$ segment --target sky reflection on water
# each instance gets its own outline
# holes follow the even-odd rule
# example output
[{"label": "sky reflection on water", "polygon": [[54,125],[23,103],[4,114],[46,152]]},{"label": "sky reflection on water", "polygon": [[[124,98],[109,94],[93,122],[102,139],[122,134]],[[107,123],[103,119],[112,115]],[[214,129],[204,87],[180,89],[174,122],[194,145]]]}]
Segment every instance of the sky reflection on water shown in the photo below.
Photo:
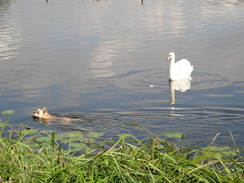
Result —
[{"label": "sky reflection on water", "polygon": [[[243,38],[244,16],[243,12],[244,6],[243,1],[189,0],[184,1],[178,0],[173,2],[168,0],[144,1],[143,6],[140,1],[93,0],[53,1],[48,2],[27,0],[11,1],[0,2],[0,110],[13,109],[17,113],[11,117],[12,123],[23,121],[29,125],[34,124],[29,115],[38,108],[46,106],[51,112],[64,113],[68,115],[77,114],[82,118],[85,112],[90,120],[76,125],[78,129],[89,126],[89,130],[95,130],[102,131],[106,127],[107,134],[117,131],[117,126],[125,122],[135,122],[157,133],[176,130],[200,138],[199,132],[209,135],[218,132],[227,134],[230,129],[238,135],[238,140],[243,144],[242,136],[244,97],[244,65]],[[194,66],[192,89],[184,93],[175,92],[177,100],[175,105],[170,105],[170,99],[168,81],[168,70],[169,64],[166,60],[169,51],[174,51],[177,56],[176,61],[187,57]],[[100,128],[98,120],[101,120],[100,111],[104,114],[103,124],[104,128]],[[1,116],[0,119],[5,119],[10,116]],[[131,132],[136,130],[128,128]]]}]

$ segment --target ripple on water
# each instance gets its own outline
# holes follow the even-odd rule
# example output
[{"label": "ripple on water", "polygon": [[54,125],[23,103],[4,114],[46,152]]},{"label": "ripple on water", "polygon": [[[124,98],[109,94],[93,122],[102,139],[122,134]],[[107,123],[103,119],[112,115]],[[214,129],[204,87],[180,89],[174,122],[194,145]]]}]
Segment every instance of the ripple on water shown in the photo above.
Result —
[{"label": "ripple on water", "polygon": [[[16,14],[12,14],[10,15],[6,14],[1,11],[0,12],[0,18],[1,16],[0,23],[0,60],[7,60],[12,58],[19,54],[18,49],[20,46],[22,39],[22,32],[20,27],[18,24]],[[5,15],[6,17],[6,18],[4,17]],[[11,16],[10,18],[8,17]]]},{"label": "ripple on water", "polygon": [[194,86],[194,90],[201,90],[208,89],[219,88],[225,86],[227,86],[230,82],[227,78],[222,76],[223,75],[213,73],[205,72],[199,72],[195,71],[192,76],[193,77],[193,81],[195,88]]},{"label": "ripple on water", "polygon": [[242,126],[244,121],[244,106],[222,107],[212,107],[188,105],[180,105],[173,107],[169,105],[153,106],[153,108],[143,108],[143,106],[133,109],[135,110],[119,111],[86,112],[77,112],[73,113],[56,111],[53,115],[58,116],[62,115],[63,116],[75,118],[76,120],[70,123],[64,123],[56,122],[48,124],[50,128],[57,129],[61,131],[70,131],[77,130],[86,132],[93,131],[104,133],[105,138],[111,137],[116,139],[118,134],[129,133],[144,138],[145,136],[145,131],[132,125],[125,125],[125,123],[135,123],[157,135],[167,132],[179,132],[184,134],[188,137],[193,137],[195,141],[205,140],[210,141],[217,133],[221,133],[217,140],[224,144],[230,144],[232,143],[229,132],[230,130],[235,136],[235,141],[239,143],[243,142],[242,129],[240,126]]},{"label": "ripple on water", "polygon": [[168,78],[163,76],[167,75],[168,74],[164,73],[159,69],[154,69],[150,70],[140,70],[136,71],[128,72],[125,74],[119,75],[114,82],[114,85],[119,88],[131,91],[136,93],[139,92],[143,92],[147,93],[148,92],[152,93],[157,92],[155,93],[161,92],[162,94],[162,89],[168,91]]}]

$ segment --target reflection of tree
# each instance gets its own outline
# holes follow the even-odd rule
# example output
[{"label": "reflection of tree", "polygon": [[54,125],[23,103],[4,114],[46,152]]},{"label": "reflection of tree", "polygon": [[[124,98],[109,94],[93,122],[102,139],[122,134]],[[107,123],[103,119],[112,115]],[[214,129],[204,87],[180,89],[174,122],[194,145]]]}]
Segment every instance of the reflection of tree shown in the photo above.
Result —
[{"label": "reflection of tree", "polygon": [[191,77],[181,80],[169,80],[169,84],[170,96],[170,104],[175,104],[175,90],[182,92],[184,92],[189,89],[190,89],[192,80],[192,78]]},{"label": "reflection of tree", "polygon": [[0,0],[0,7],[1,9],[3,5],[3,7],[9,6],[11,0]]}]

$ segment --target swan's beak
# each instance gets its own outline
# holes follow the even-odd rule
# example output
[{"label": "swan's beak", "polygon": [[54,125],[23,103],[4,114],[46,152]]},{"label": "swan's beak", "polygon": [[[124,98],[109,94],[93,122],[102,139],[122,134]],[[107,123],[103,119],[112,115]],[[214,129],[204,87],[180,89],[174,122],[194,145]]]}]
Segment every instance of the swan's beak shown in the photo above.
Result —
[{"label": "swan's beak", "polygon": [[166,59],[168,60],[172,57],[170,56]]}]

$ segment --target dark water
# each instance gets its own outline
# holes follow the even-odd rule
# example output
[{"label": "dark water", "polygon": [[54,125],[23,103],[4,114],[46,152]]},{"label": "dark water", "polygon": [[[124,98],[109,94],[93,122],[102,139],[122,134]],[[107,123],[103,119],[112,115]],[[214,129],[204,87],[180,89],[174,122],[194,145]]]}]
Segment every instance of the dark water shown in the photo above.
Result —
[{"label": "dark water", "polygon": [[[237,145],[244,145],[244,139],[243,127],[244,121],[244,41],[243,37],[244,29],[244,0],[177,0],[173,3],[169,0],[157,0],[151,1],[145,0],[143,6],[140,0],[68,0],[49,0],[47,4],[45,0],[1,0],[0,5],[0,111],[11,109],[15,111],[15,115],[1,115],[2,122],[10,117],[10,124],[24,123],[30,126],[45,128],[44,125],[33,121],[31,117],[32,112],[39,108],[46,106],[50,113],[60,116],[74,117],[80,119],[71,123],[61,124],[56,122],[47,124],[47,127],[58,131],[79,130],[104,132],[107,136],[115,136],[122,133],[131,133],[141,136],[147,136],[147,134],[133,126],[123,125],[123,123],[136,123],[156,134],[160,134],[164,132],[180,132],[199,140],[211,138],[220,133],[219,142],[225,144],[231,144],[229,130],[234,134]],[[187,58],[194,65],[192,89],[183,92],[175,91],[175,104],[171,106],[168,79],[169,64],[166,59],[170,51],[175,51],[176,59]]]}]

